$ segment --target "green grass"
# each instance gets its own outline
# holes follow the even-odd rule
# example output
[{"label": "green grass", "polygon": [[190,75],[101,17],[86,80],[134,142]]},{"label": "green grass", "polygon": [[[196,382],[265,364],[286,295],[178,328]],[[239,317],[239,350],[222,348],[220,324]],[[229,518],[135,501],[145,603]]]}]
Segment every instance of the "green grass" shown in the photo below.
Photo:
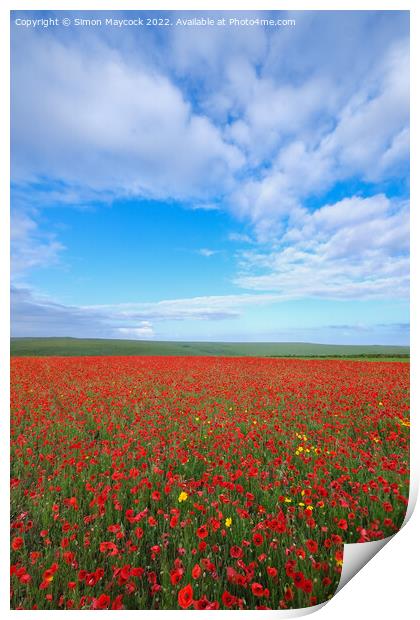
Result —
[{"label": "green grass", "polygon": [[380,359],[384,361],[409,361],[409,347],[402,346],[360,345],[330,345],[310,343],[238,343],[216,342],[177,342],[104,339],[49,338],[11,338],[11,356],[112,356],[119,355],[194,356],[224,356],[281,357],[371,359]]}]

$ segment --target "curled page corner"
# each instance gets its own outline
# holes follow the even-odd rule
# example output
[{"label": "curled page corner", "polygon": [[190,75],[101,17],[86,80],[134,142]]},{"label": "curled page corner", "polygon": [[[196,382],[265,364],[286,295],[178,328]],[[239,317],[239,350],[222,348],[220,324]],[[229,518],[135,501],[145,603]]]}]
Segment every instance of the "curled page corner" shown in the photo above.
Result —
[{"label": "curled page corner", "polygon": [[289,610],[297,612],[295,617],[300,617],[309,615],[314,613],[318,611],[325,606],[328,602],[329,601],[325,601],[313,606],[305,608],[298,608],[295,610]]},{"label": "curled page corner", "polygon": [[362,543],[348,543],[344,544],[344,551],[342,571],[340,580],[335,595],[372,559],[394,536],[391,536],[380,540]]},{"label": "curled page corner", "polygon": [[[335,595],[392,539],[400,533],[396,531],[396,534],[377,541],[361,543],[344,544],[343,566],[339,583]],[[412,477],[410,481],[410,486],[409,499],[405,516],[403,523],[399,531],[406,525],[413,513],[416,504],[418,493],[418,484]]]},{"label": "curled page corner", "polygon": [[329,601],[324,601],[314,606],[299,608],[283,610],[277,610],[273,612],[273,616],[275,612],[276,618],[280,614],[282,618],[288,618],[296,617],[294,618],[306,616],[313,614],[318,611],[326,605]]}]

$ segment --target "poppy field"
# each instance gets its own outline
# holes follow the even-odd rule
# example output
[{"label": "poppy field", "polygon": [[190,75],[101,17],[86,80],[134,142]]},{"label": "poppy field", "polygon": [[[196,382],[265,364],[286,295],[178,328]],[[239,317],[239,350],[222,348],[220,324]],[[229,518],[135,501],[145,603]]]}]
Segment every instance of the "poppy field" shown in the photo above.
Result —
[{"label": "poppy field", "polygon": [[409,494],[409,364],[400,362],[204,357],[132,357],[79,357],[11,358],[11,608],[18,609],[283,609],[312,606],[332,597],[339,582],[343,560],[343,542],[370,542],[396,533],[404,519]]}]

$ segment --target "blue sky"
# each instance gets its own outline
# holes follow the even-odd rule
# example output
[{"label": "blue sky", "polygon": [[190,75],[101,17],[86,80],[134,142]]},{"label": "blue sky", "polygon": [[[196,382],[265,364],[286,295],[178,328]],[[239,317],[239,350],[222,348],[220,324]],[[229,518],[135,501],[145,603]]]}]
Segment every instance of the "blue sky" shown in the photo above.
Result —
[{"label": "blue sky", "polygon": [[[133,17],[134,13],[17,11],[12,13],[12,334],[18,336],[62,336],[198,340],[263,341],[303,341],[343,343],[408,344],[409,217],[408,213],[409,27],[407,12],[260,12],[251,16],[296,19],[293,27],[191,27],[145,28],[17,26],[16,19]],[[173,22],[192,13],[167,13]],[[206,16],[229,18],[232,14],[214,11]]]}]

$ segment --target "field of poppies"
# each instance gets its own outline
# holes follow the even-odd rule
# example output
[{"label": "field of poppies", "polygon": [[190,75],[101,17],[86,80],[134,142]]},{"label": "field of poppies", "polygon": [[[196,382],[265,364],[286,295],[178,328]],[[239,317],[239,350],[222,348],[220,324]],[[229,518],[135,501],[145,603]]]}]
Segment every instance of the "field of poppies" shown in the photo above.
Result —
[{"label": "field of poppies", "polygon": [[340,577],[344,542],[367,542],[393,534],[402,525],[408,499],[409,467],[409,364],[396,362],[200,357],[36,357],[12,358],[11,437],[11,607],[22,609],[269,609],[307,607],[324,601],[333,595]]}]

